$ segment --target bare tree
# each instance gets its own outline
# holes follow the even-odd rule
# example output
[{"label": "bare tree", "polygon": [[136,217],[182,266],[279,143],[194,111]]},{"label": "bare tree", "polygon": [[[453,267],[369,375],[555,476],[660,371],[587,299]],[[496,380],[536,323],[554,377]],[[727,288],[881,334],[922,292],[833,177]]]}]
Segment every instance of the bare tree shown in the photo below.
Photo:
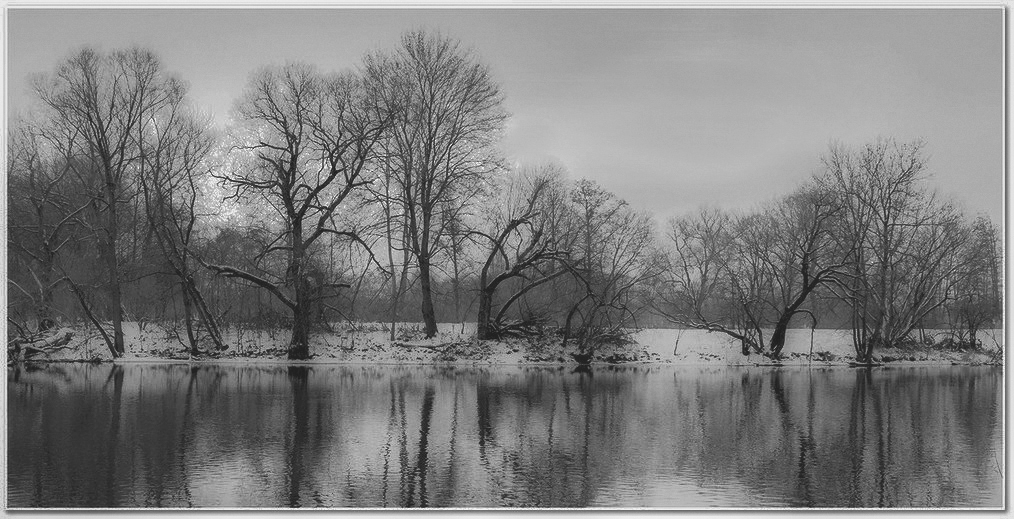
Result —
[{"label": "bare tree", "polygon": [[916,325],[949,299],[959,265],[956,254],[968,237],[959,211],[951,204],[939,201],[935,195],[923,188],[926,165],[920,141],[902,145],[890,139],[881,139],[856,149],[834,144],[825,158],[827,187],[841,194],[845,202],[838,231],[847,242],[856,244],[848,256],[847,281],[839,285],[839,295],[852,307],[854,344],[858,362],[871,362],[874,347],[892,347],[906,339]]},{"label": "bare tree", "polygon": [[247,132],[237,148],[252,153],[252,161],[241,170],[221,177],[234,191],[232,197],[263,204],[272,211],[276,226],[265,235],[271,237],[263,245],[253,263],[267,266],[275,256],[281,256],[284,271],[252,272],[235,266],[207,264],[208,268],[222,275],[247,281],[268,291],[292,311],[292,336],[287,356],[292,359],[304,359],[309,357],[308,341],[315,290],[310,261],[314,247],[323,235],[342,236],[367,248],[355,230],[335,227],[336,214],[353,193],[369,183],[364,169],[387,123],[387,119],[379,115],[371,93],[357,76],[350,74],[322,75],[309,65],[294,63],[279,67],[267,67],[253,74],[236,111]]},{"label": "bare tree", "polygon": [[[832,192],[813,185],[807,185],[757,211],[734,217],[714,209],[701,211],[697,215],[675,219],[671,223],[667,267],[661,283],[657,284],[655,309],[670,321],[679,325],[724,333],[740,341],[745,355],[755,352],[778,358],[784,346],[787,330],[793,317],[801,312],[807,314],[815,321],[817,316],[806,307],[806,302],[819,287],[838,282],[843,270],[842,245],[834,233],[833,221],[839,211],[839,202]],[[773,328],[770,338],[765,344],[764,331]]]},{"label": "bare tree", "polygon": [[464,315],[462,308],[462,280],[467,261],[467,252],[466,248],[469,235],[462,218],[452,207],[445,207],[441,214],[449,220],[442,225],[447,229],[447,246],[443,249],[450,262],[450,270],[449,274],[451,286],[454,322],[463,323]]},{"label": "bare tree", "polygon": [[[23,267],[31,279],[34,290],[15,282],[13,269],[8,269],[8,282],[32,300],[38,331],[45,331],[54,325],[54,294],[62,279],[60,275],[60,257],[69,243],[80,238],[79,217],[87,208],[91,200],[79,196],[75,197],[68,182],[75,143],[76,131],[58,126],[47,131],[37,123],[22,120],[16,123],[10,134],[8,149],[8,241],[12,251],[23,258]],[[60,134],[61,129],[69,130],[68,134]]]},{"label": "bare tree", "polygon": [[840,241],[834,233],[833,223],[840,210],[840,202],[832,192],[815,186],[805,186],[761,213],[759,227],[750,233],[742,233],[740,239],[745,243],[748,254],[756,256],[763,265],[766,277],[770,280],[770,294],[764,302],[770,306],[774,319],[773,331],[768,346],[768,354],[774,358],[780,357],[790,320],[798,313],[807,313],[815,323],[817,316],[804,306],[810,296],[820,287],[836,283],[842,279],[844,268],[843,251],[851,250],[851,245]]},{"label": "bare tree", "polygon": [[170,99],[166,106],[146,116],[138,132],[140,147],[139,177],[148,223],[165,263],[178,281],[181,292],[188,343],[192,354],[200,354],[198,335],[194,327],[195,313],[203,325],[216,349],[225,349],[214,314],[202,295],[196,280],[197,271],[192,250],[198,220],[198,199],[202,186],[211,178],[207,159],[215,142],[208,129],[209,123],[198,118],[186,104],[181,90],[178,95]]},{"label": "bare tree", "polygon": [[952,299],[946,303],[952,326],[958,330],[953,339],[960,345],[976,348],[979,346],[978,333],[983,327],[993,324],[1002,314],[1002,309],[1000,265],[1002,261],[1001,241],[998,228],[986,217],[980,216],[971,224],[969,240],[958,253],[960,269],[955,273],[958,278],[954,284],[954,293]]},{"label": "bare tree", "polygon": [[87,48],[70,57],[52,73],[38,77],[35,82],[35,91],[48,111],[46,117],[73,130],[79,137],[73,168],[80,179],[96,173],[98,182],[94,184],[94,207],[102,217],[96,234],[105,265],[106,284],[108,293],[107,312],[112,320],[112,349],[116,357],[124,354],[123,313],[121,298],[122,273],[118,255],[120,236],[119,208],[129,201],[138,159],[136,136],[144,114],[154,113],[177,95],[182,87],[181,82],[166,73],[155,55],[143,49],[118,50],[106,55]]},{"label": "bare tree", "polygon": [[571,260],[567,263],[578,288],[575,299],[570,303],[564,323],[563,346],[571,339],[576,339],[579,350],[578,361],[591,357],[598,345],[607,341],[620,339],[634,320],[638,309],[635,305],[639,287],[657,274],[652,249],[654,234],[651,217],[630,209],[628,204],[591,181],[582,179],[575,183],[571,195],[578,231],[578,237]]},{"label": "bare tree", "polygon": [[437,329],[432,292],[432,263],[441,248],[447,246],[448,222],[456,221],[456,213],[463,211],[479,192],[486,179],[499,165],[493,146],[507,116],[502,107],[503,97],[488,68],[477,60],[471,52],[462,50],[458,42],[446,37],[421,31],[411,31],[402,36],[401,46],[393,52],[373,54],[365,58],[365,71],[394,120],[383,143],[396,184],[392,192],[402,207],[400,213],[405,220],[406,240],[403,246],[410,251],[416,263],[422,295],[421,307],[427,337],[435,336]]},{"label": "bare tree", "polygon": [[664,255],[664,268],[653,293],[652,304],[654,310],[671,322],[679,326],[723,333],[739,341],[744,355],[763,351],[763,337],[759,320],[763,309],[760,287],[767,281],[757,254],[750,255],[736,239],[742,231],[753,232],[747,226],[752,220],[734,219],[732,215],[716,208],[704,208],[694,214],[671,219],[667,236],[669,243]]},{"label": "bare tree", "polygon": [[401,199],[398,180],[391,168],[391,157],[387,153],[387,147],[377,146],[378,156],[376,162],[380,171],[379,180],[368,187],[373,195],[373,202],[381,208],[386,252],[388,267],[386,271],[389,290],[388,317],[390,324],[389,337],[392,342],[396,339],[402,298],[410,286],[411,253],[406,245],[410,242],[408,235],[408,220],[402,210],[404,206],[400,203]]},{"label": "bare tree", "polygon": [[[565,236],[548,233],[549,204],[554,200],[552,193],[561,189],[562,178],[554,169],[534,172],[523,171],[511,174],[497,186],[487,205],[487,213],[483,219],[488,223],[488,231],[474,231],[487,241],[487,252],[479,274],[479,293],[477,323],[477,335],[479,339],[493,339],[508,331],[504,321],[507,311],[529,291],[568,272],[560,263],[570,255]],[[510,280],[520,280],[510,295],[493,312],[497,291]]]}]

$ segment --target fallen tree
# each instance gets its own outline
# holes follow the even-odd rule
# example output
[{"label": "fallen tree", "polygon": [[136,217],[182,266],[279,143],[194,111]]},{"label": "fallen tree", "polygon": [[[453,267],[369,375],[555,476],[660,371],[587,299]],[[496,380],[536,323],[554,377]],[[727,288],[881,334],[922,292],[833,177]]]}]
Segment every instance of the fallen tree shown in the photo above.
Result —
[{"label": "fallen tree", "polygon": [[18,337],[8,342],[8,363],[28,360],[35,355],[42,354],[47,356],[58,351],[69,348],[69,344],[74,335],[74,331],[69,328],[62,328],[54,330],[48,330],[31,335]]},{"label": "fallen tree", "polygon": [[390,343],[394,346],[406,348],[424,348],[438,351],[442,351],[450,347],[455,347],[468,344],[468,342],[464,341],[441,343],[436,344],[423,342],[398,341]]}]

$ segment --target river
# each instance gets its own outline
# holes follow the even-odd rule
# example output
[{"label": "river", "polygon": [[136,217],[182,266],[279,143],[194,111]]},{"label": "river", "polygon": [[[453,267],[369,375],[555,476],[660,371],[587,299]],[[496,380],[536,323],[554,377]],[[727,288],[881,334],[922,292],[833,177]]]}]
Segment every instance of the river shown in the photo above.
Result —
[{"label": "river", "polygon": [[994,367],[794,368],[672,366],[595,367],[585,372],[566,367],[301,366],[149,363],[116,365],[58,364],[8,370],[8,507],[1003,507],[1003,370]]}]

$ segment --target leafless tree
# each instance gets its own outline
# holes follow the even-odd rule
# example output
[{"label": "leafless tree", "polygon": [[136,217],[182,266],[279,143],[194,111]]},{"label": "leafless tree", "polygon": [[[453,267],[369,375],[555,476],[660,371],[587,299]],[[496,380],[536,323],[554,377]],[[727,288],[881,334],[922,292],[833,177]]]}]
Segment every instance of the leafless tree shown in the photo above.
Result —
[{"label": "leafless tree", "polygon": [[[525,171],[515,172],[500,181],[488,200],[483,220],[487,222],[488,231],[474,231],[483,238],[480,242],[487,251],[480,270],[477,324],[478,339],[493,339],[508,331],[504,320],[509,309],[528,292],[566,273],[567,269],[561,264],[569,255],[568,236],[548,233],[550,205],[555,199],[551,194],[561,191],[563,179],[555,170],[548,168],[538,171]],[[520,280],[511,293],[501,304],[495,305],[496,293],[511,280]]]},{"label": "leafless tree", "polygon": [[[48,130],[36,122],[20,120],[13,127],[9,137],[7,169],[8,173],[8,241],[12,252],[21,257],[32,282],[31,286],[23,286],[13,279],[11,269],[8,270],[8,282],[33,301],[37,329],[43,332],[54,325],[54,295],[62,280],[60,269],[60,256],[70,242],[81,238],[79,217],[88,207],[90,200],[74,193],[68,180],[77,134],[73,129],[57,126]],[[59,130],[69,130],[65,135]]]},{"label": "leafless tree", "polygon": [[891,139],[881,139],[856,149],[834,144],[825,158],[827,187],[841,195],[844,205],[838,231],[845,241],[856,244],[848,256],[848,281],[839,285],[839,294],[853,309],[853,341],[858,362],[871,362],[874,347],[892,347],[904,340],[922,319],[945,303],[952,294],[953,274],[960,266],[956,253],[967,240],[968,232],[962,224],[962,214],[951,204],[943,202],[923,187],[926,165],[920,141],[902,145]]},{"label": "leafless tree", "polygon": [[195,227],[199,224],[198,199],[201,190],[210,178],[208,156],[214,145],[208,122],[203,120],[188,106],[181,90],[178,95],[171,98],[167,104],[156,111],[145,115],[143,123],[138,129],[138,138],[140,157],[138,173],[148,223],[162,257],[181,287],[185,326],[191,354],[200,354],[198,335],[194,327],[195,312],[216,349],[224,349],[216,318],[202,294],[196,280],[197,270],[192,249],[195,236]]},{"label": "leafless tree", "polygon": [[274,256],[281,256],[282,272],[267,270],[254,272],[230,265],[206,264],[208,268],[222,275],[247,281],[270,292],[292,312],[292,336],[287,356],[292,359],[306,359],[309,355],[308,343],[315,289],[310,260],[315,245],[325,235],[343,236],[353,243],[365,245],[355,229],[336,228],[336,213],[344,209],[342,203],[355,198],[350,196],[371,181],[364,174],[364,169],[388,122],[377,110],[375,101],[359,77],[348,73],[323,75],[307,64],[294,63],[283,66],[264,68],[253,74],[237,109],[237,114],[246,131],[236,149],[252,153],[251,162],[221,179],[235,190],[231,196],[266,205],[272,212],[276,224],[254,261],[255,265],[270,265]]},{"label": "leafless tree", "polygon": [[946,305],[956,337],[951,338],[960,345],[977,348],[979,344],[978,332],[986,326],[993,325],[1002,314],[1002,307],[1000,266],[1002,262],[1002,251],[999,230],[987,217],[981,216],[975,219],[971,225],[969,239],[958,253],[959,270],[954,273],[958,278],[954,283],[954,295]]},{"label": "leafless tree", "polygon": [[760,214],[758,227],[752,233],[742,233],[740,238],[745,243],[748,254],[756,256],[763,265],[762,269],[770,283],[770,295],[763,301],[769,305],[774,318],[773,330],[768,346],[768,354],[775,358],[780,357],[788,327],[793,317],[799,313],[807,313],[815,322],[816,316],[804,306],[813,293],[820,287],[839,282],[842,278],[845,265],[843,251],[851,250],[851,244],[841,240],[834,233],[833,223],[840,210],[840,202],[834,193],[816,186],[806,186],[779,201]]},{"label": "leafless tree", "polygon": [[375,161],[379,170],[379,179],[368,188],[373,195],[373,203],[380,207],[382,213],[383,229],[387,259],[387,282],[389,290],[388,317],[390,325],[389,336],[391,341],[396,340],[402,298],[410,286],[411,253],[406,245],[410,242],[408,235],[408,220],[403,211],[398,179],[391,167],[391,158],[387,152],[389,147],[377,146],[378,157]]},{"label": "leafless tree", "polygon": [[738,233],[745,231],[748,220],[736,219],[729,213],[716,208],[704,208],[694,214],[672,219],[667,233],[668,245],[663,256],[664,268],[653,293],[652,304],[655,311],[678,326],[722,333],[740,341],[744,355],[762,351],[763,339],[759,320],[762,309],[759,287],[766,281],[757,255],[750,256],[737,241]]},{"label": "leafless tree", "polygon": [[[805,313],[815,320],[815,315],[805,305],[817,288],[839,282],[844,266],[841,243],[834,233],[833,222],[840,209],[838,199],[833,193],[814,185],[806,185],[789,195],[755,211],[735,217],[715,209],[706,209],[693,216],[674,219],[670,228],[667,266],[662,282],[656,285],[655,308],[670,321],[679,325],[724,333],[740,341],[745,355],[755,351],[778,359],[785,344],[786,332],[794,315]],[[770,338],[765,344],[764,331],[773,328]]]},{"label": "leafless tree", "polygon": [[446,274],[450,277],[454,322],[462,323],[465,318],[462,307],[462,282],[468,262],[467,249],[469,234],[461,214],[454,210],[453,205],[441,211],[441,215],[448,220],[442,225],[447,231],[447,244],[444,248],[445,256],[450,260],[450,270]]},{"label": "leafless tree", "polygon": [[181,82],[164,71],[160,62],[152,52],[137,48],[114,51],[106,55],[87,48],[73,55],[59,66],[54,73],[40,76],[35,80],[35,90],[48,112],[43,116],[74,131],[77,145],[73,169],[79,178],[97,175],[92,194],[95,208],[101,216],[96,235],[104,261],[108,299],[108,314],[112,320],[112,348],[116,357],[124,354],[123,313],[121,298],[122,271],[118,256],[118,247],[120,239],[120,206],[127,204],[134,185],[138,158],[136,136],[145,114],[154,113],[176,96],[183,87]]},{"label": "leafless tree", "polygon": [[578,231],[578,239],[568,267],[579,289],[567,312],[563,332],[563,347],[573,338],[577,343],[579,350],[577,359],[581,360],[593,354],[598,345],[607,341],[621,339],[627,327],[634,323],[638,288],[657,274],[652,249],[654,234],[651,216],[633,210],[628,204],[592,181],[582,179],[575,182],[571,195]]},{"label": "leafless tree", "polygon": [[500,166],[493,145],[507,116],[502,107],[503,97],[487,66],[481,64],[471,52],[463,50],[458,42],[444,36],[423,31],[412,31],[403,35],[400,46],[394,52],[371,54],[365,60],[366,75],[381,95],[382,103],[395,119],[383,143],[396,184],[392,192],[401,206],[400,213],[405,220],[407,242],[402,245],[410,251],[416,263],[422,295],[422,312],[427,337],[435,336],[437,329],[432,292],[432,264],[439,251],[448,244],[448,223],[456,221],[456,213],[462,212],[480,191],[487,177]]}]

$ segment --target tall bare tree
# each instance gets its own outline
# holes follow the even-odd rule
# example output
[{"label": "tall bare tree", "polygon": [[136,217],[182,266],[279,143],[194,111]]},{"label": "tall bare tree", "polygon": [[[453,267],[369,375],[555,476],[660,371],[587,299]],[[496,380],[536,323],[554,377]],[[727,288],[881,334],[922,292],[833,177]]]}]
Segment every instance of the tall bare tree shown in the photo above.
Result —
[{"label": "tall bare tree", "polygon": [[[264,68],[253,74],[237,108],[237,114],[246,131],[236,148],[250,152],[252,160],[236,171],[223,176],[224,183],[234,189],[232,196],[263,205],[272,212],[274,225],[253,263],[268,268],[256,272],[231,265],[206,264],[208,268],[220,274],[249,282],[270,292],[292,312],[292,335],[287,355],[292,359],[304,359],[309,357],[309,334],[316,289],[311,267],[311,258],[315,244],[325,235],[343,236],[352,243],[365,245],[355,229],[337,228],[336,213],[355,207],[343,207],[343,202],[355,200],[351,195],[371,181],[364,175],[365,167],[389,120],[379,113],[371,92],[359,77],[350,73],[323,75],[307,64],[292,63],[284,66]],[[280,271],[271,269],[273,259],[285,267]]]},{"label": "tall bare tree", "polygon": [[493,146],[507,117],[502,105],[503,97],[488,68],[470,52],[462,49],[460,43],[448,37],[423,31],[412,31],[403,35],[400,46],[392,52],[369,55],[365,60],[365,73],[382,97],[382,102],[394,120],[383,143],[396,184],[393,193],[402,207],[400,212],[405,220],[406,240],[404,247],[410,251],[416,263],[422,295],[421,309],[427,338],[434,336],[438,330],[433,298],[432,264],[439,251],[447,245],[448,231],[447,224],[456,220],[456,213],[462,212],[480,191],[485,180],[499,165]]},{"label": "tall bare tree", "polygon": [[177,279],[181,291],[187,340],[192,354],[200,354],[198,335],[194,325],[196,314],[216,349],[224,349],[216,317],[201,293],[196,278],[198,269],[194,259],[193,244],[199,220],[199,194],[210,179],[210,166],[207,159],[215,143],[209,129],[210,124],[198,116],[187,103],[181,92],[156,112],[148,114],[138,132],[140,157],[138,178],[140,183],[148,224],[165,264]]},{"label": "tall bare tree", "polygon": [[757,258],[770,285],[764,301],[770,308],[774,322],[767,353],[778,359],[785,344],[786,332],[793,317],[801,312],[807,314],[816,322],[816,316],[804,306],[816,289],[841,281],[845,264],[843,252],[851,251],[851,244],[842,241],[834,233],[833,223],[840,210],[840,202],[833,192],[812,185],[802,187],[759,214],[758,225],[752,232],[742,232],[739,238],[748,254]]},{"label": "tall bare tree", "polygon": [[890,139],[880,139],[855,149],[834,144],[825,158],[827,187],[841,195],[845,202],[838,231],[848,242],[856,244],[848,258],[848,282],[840,285],[840,294],[853,310],[853,341],[858,362],[870,362],[875,347],[893,347],[906,338],[920,321],[949,300],[960,264],[956,253],[969,237],[960,213],[952,204],[940,200],[924,187],[926,168],[921,142],[902,144]]},{"label": "tall bare tree", "polygon": [[92,194],[100,222],[96,235],[104,261],[108,296],[107,313],[112,321],[111,347],[116,357],[124,354],[123,313],[121,297],[122,270],[119,259],[120,229],[120,207],[127,204],[135,184],[138,158],[136,138],[140,127],[145,123],[144,115],[156,112],[179,94],[184,85],[179,80],[165,72],[158,58],[149,51],[137,48],[116,51],[106,54],[87,48],[75,54],[58,66],[55,72],[39,76],[35,82],[35,90],[47,111],[45,117],[74,131],[78,137],[73,169],[80,179],[95,175],[95,182],[85,183],[95,188]]},{"label": "tall bare tree", "polygon": [[377,157],[375,161],[378,171],[379,180],[368,186],[374,202],[380,209],[383,223],[384,247],[387,258],[387,283],[389,291],[388,298],[387,316],[390,324],[389,335],[391,342],[396,339],[402,299],[410,286],[411,254],[406,244],[409,244],[407,225],[408,220],[403,213],[398,180],[391,168],[391,160],[386,146],[377,146]]}]

